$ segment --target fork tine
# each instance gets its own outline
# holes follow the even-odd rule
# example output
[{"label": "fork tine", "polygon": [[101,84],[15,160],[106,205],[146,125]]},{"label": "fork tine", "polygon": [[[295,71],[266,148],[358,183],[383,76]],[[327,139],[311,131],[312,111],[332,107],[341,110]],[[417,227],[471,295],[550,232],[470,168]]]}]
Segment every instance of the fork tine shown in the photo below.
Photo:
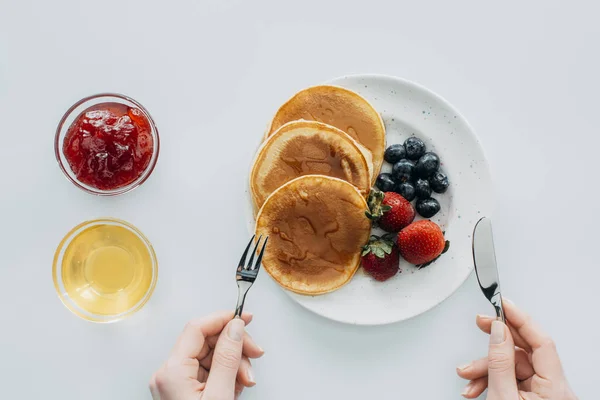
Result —
[{"label": "fork tine", "polygon": [[254,240],[255,236],[256,235],[253,235],[248,244],[240,260],[238,268],[244,268],[246,258],[250,247]]},{"label": "fork tine", "polygon": [[258,271],[260,269],[261,263],[266,247],[269,237],[267,236],[264,243],[258,258],[255,265],[252,268],[252,270],[256,270]]},{"label": "fork tine", "polygon": [[251,255],[250,259],[248,263],[244,268],[246,270],[250,270],[253,263],[254,257],[255,257],[258,246],[259,246],[262,239],[262,235],[261,235],[255,245]]}]

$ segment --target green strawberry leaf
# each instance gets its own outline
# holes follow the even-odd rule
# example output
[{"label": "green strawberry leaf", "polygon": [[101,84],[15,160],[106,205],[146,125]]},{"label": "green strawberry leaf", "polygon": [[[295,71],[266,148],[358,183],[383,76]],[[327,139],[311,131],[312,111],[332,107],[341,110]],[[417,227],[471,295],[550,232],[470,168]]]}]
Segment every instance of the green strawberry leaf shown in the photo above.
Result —
[{"label": "green strawberry leaf", "polygon": [[372,248],[373,253],[379,258],[383,258],[385,257],[385,253],[381,247],[376,247]]},{"label": "green strawberry leaf", "polygon": [[383,237],[380,237],[376,235],[371,235],[368,243],[364,245],[361,252],[361,256],[363,257],[369,254],[373,254],[379,258],[384,258],[388,255],[392,253],[395,244],[392,240],[388,240],[391,234],[389,234]]},{"label": "green strawberry leaf", "polygon": [[392,250],[392,243],[387,242],[385,241],[381,241],[380,244],[381,249],[387,254],[391,254]]},{"label": "green strawberry leaf", "polygon": [[365,214],[368,218],[375,221],[382,217],[385,212],[391,210],[390,206],[382,204],[385,196],[383,192],[376,189],[372,189],[369,194],[367,199],[368,209]]}]

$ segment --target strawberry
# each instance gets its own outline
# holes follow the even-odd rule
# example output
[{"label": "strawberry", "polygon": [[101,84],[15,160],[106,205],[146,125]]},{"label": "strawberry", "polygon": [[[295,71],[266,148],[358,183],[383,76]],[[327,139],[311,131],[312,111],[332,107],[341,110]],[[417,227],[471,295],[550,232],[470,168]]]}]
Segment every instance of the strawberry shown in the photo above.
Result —
[{"label": "strawberry", "polygon": [[369,211],[366,212],[367,217],[378,222],[379,227],[388,232],[398,232],[410,224],[415,219],[415,210],[411,203],[399,194],[394,192],[383,192],[376,190],[372,190],[369,195],[368,199]]},{"label": "strawberry", "polygon": [[394,242],[385,237],[372,236],[368,244],[363,247],[362,256],[362,265],[366,272],[370,274],[376,281],[384,281],[394,276],[399,270],[399,255],[398,248]]},{"label": "strawberry", "polygon": [[424,267],[436,259],[446,250],[450,243],[445,240],[443,233],[438,225],[429,220],[422,220],[413,223],[403,229],[398,235],[398,244],[400,253],[405,260],[412,264]]}]

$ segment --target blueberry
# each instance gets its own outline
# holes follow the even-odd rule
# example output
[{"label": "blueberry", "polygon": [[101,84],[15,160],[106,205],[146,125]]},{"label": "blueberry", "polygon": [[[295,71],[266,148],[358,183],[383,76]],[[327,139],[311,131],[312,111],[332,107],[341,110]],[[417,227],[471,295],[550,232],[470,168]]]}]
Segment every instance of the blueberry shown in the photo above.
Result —
[{"label": "blueberry", "polygon": [[405,183],[400,183],[396,189],[396,192],[403,196],[406,200],[411,201],[415,198],[416,194],[415,193],[415,188],[412,183],[408,182],[403,182]]},{"label": "blueberry", "polygon": [[391,174],[387,173],[381,173],[378,177],[376,181],[376,185],[381,191],[386,192],[393,191],[395,187],[395,183],[392,178]]},{"label": "blueberry", "polygon": [[415,168],[416,175],[421,178],[427,178],[431,176],[439,169],[440,163],[440,159],[436,154],[432,152],[428,152],[423,155],[417,162]]},{"label": "blueberry", "polygon": [[419,199],[416,204],[416,209],[419,214],[424,218],[428,218],[432,217],[440,211],[440,204],[436,199],[432,198],[425,199]]},{"label": "blueberry", "polygon": [[415,188],[416,196],[420,199],[426,199],[430,197],[432,191],[428,181],[423,179],[418,179],[415,183]]},{"label": "blueberry", "polygon": [[414,163],[409,160],[403,159],[398,162],[393,166],[392,175],[394,180],[398,183],[403,183],[412,180],[414,169]]},{"label": "blueberry", "polygon": [[413,160],[417,160],[425,153],[426,149],[425,143],[421,139],[414,137],[410,137],[404,142],[404,146],[406,150],[406,158]]},{"label": "blueberry", "polygon": [[443,172],[438,171],[433,174],[429,179],[430,186],[434,192],[439,193],[445,193],[449,186],[449,181],[447,176]]},{"label": "blueberry", "polygon": [[384,160],[392,164],[396,163],[402,159],[406,158],[406,150],[403,144],[393,144],[386,149],[384,155]]}]

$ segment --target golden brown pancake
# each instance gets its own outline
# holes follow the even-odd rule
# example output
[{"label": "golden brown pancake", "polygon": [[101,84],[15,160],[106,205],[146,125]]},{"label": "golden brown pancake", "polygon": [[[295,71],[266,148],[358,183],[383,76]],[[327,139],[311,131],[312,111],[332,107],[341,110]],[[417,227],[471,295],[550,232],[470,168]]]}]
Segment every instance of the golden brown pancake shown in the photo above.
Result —
[{"label": "golden brown pancake", "polygon": [[284,124],[296,120],[312,120],[325,123],[341,129],[367,148],[372,153],[373,165],[373,171],[372,182],[374,182],[380,170],[383,160],[383,155],[385,148],[385,127],[379,114],[368,101],[355,92],[339,87],[327,85],[321,85],[308,88],[299,92],[280,107],[267,130],[267,136],[271,135]]},{"label": "golden brown pancake", "polygon": [[370,190],[371,182],[371,154],[361,145],[344,132],[329,125],[314,121],[294,121],[284,125],[266,140],[258,152],[250,176],[250,186],[256,208],[260,208],[268,196],[279,187],[293,179],[304,175],[315,174],[331,176],[345,180],[357,187],[366,198]]},{"label": "golden brown pancake", "polygon": [[356,187],[341,179],[318,175],[307,175],[292,180],[272,193],[265,202],[257,217],[256,235],[269,235],[269,242],[262,261],[264,268],[282,287],[300,294],[315,295],[333,291],[344,285],[352,278],[359,266],[362,246],[369,240],[371,224],[364,214],[368,204]]}]

